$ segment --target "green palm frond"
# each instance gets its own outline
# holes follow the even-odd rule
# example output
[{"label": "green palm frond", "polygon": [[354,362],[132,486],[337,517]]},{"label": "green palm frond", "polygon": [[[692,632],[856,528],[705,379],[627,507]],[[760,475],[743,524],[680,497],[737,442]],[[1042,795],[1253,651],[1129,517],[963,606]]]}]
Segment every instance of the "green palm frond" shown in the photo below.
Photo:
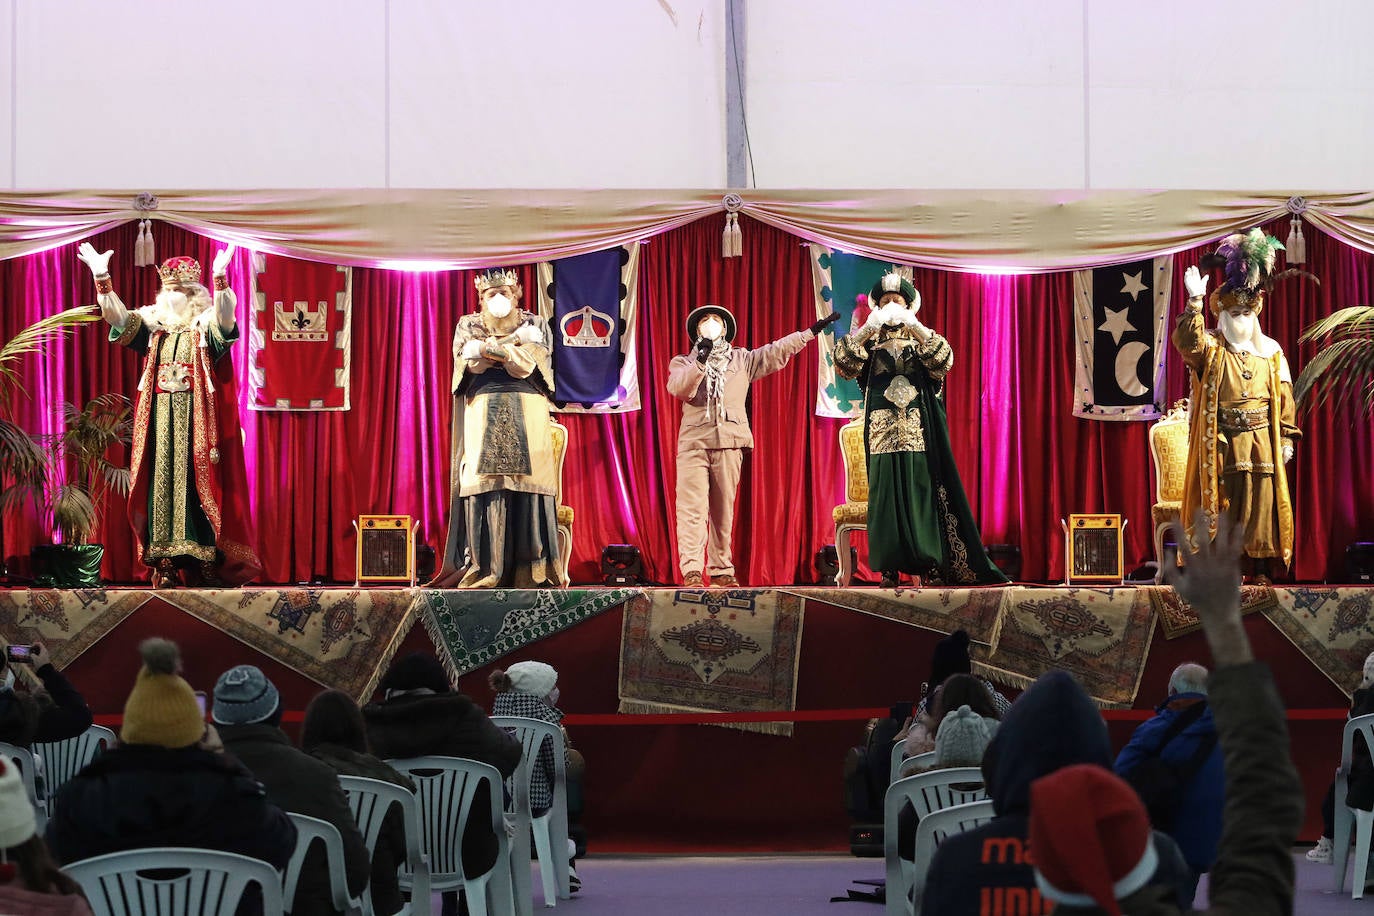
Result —
[{"label": "green palm frond", "polygon": [[1356,335],[1374,333],[1374,306],[1354,306],[1341,309],[1314,323],[1303,331],[1299,341],[1305,343],[1333,336],[1348,337]]},{"label": "green palm frond", "polygon": [[48,456],[41,444],[21,428],[9,421],[0,419],[0,515],[6,515],[30,501],[37,503],[42,497],[47,480]]},{"label": "green palm frond", "polygon": [[1325,346],[1302,371],[1294,385],[1295,398],[1304,409],[1320,405],[1331,399],[1339,407],[1359,394],[1363,394],[1363,405],[1367,410],[1374,406],[1374,338],[1362,337],[1348,337]]},{"label": "green palm frond", "polygon": [[15,391],[24,392],[18,373],[18,363],[26,354],[42,352],[48,343],[70,332],[78,325],[101,320],[98,308],[94,306],[80,306],[49,316],[24,328],[0,347],[0,403],[6,403]]},{"label": "green palm frond", "polygon": [[54,525],[60,533],[62,542],[66,544],[85,544],[97,524],[99,513],[91,497],[81,485],[69,483],[60,487],[54,496],[51,507]]}]

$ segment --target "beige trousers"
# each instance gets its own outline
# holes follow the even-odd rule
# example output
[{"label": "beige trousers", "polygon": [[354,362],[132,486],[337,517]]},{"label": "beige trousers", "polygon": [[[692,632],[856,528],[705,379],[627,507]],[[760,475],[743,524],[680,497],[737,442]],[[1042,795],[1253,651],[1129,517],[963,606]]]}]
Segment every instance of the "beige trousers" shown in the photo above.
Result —
[{"label": "beige trousers", "polygon": [[744,450],[737,448],[710,449],[692,448],[678,451],[676,498],[679,567],[682,574],[702,571],[703,547],[707,558],[706,575],[734,575],[731,551],[734,511]]}]

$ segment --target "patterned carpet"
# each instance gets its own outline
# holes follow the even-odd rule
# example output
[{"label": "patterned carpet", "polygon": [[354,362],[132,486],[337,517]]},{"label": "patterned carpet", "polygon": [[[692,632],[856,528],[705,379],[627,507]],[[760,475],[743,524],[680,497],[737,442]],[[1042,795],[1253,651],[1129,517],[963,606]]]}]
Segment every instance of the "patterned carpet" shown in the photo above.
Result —
[{"label": "patterned carpet", "polygon": [[1359,685],[1365,657],[1374,649],[1374,588],[1317,588],[1277,588],[1275,603],[1264,612],[1269,620],[1325,675],[1349,697]]},{"label": "patterned carpet", "polygon": [[41,641],[48,647],[55,668],[62,669],[102,638],[153,596],[150,592],[100,589],[52,590],[0,590],[0,634],[7,643],[25,644]]},{"label": "patterned carpet", "polygon": [[[636,714],[671,712],[777,712],[794,710],[804,601],[796,595],[772,590],[691,590],[657,589],[628,603],[622,632],[619,689],[619,712]],[[731,723],[730,727],[776,735],[792,735],[791,722]]]},{"label": "patterned carpet", "polygon": [[[1194,610],[1170,586],[1145,586],[1141,589],[1149,596],[1152,606],[1158,615],[1166,639],[1173,639],[1200,630],[1201,624]],[[1274,587],[1253,585],[1243,587],[1241,597],[1241,614],[1246,615],[1258,612],[1267,612],[1278,603]]]},{"label": "patterned carpet", "polygon": [[967,589],[907,589],[808,588],[786,591],[807,599],[944,634],[962,628],[968,632],[973,642],[989,646],[995,641],[1003,590],[999,588]]},{"label": "patterned carpet", "polygon": [[1145,592],[1132,588],[1095,589],[1081,588],[1011,588],[1003,589],[998,634],[990,651],[974,645],[975,670],[1010,686],[1024,687],[1049,670],[1062,669],[1071,672],[1098,703],[1109,708],[1127,708],[1133,705],[1153,634],[1155,613]]},{"label": "patterned carpet", "polygon": [[427,627],[452,678],[481,667],[521,647],[551,635],[624,603],[643,592],[633,588],[555,590],[424,590],[416,593],[412,611]]}]

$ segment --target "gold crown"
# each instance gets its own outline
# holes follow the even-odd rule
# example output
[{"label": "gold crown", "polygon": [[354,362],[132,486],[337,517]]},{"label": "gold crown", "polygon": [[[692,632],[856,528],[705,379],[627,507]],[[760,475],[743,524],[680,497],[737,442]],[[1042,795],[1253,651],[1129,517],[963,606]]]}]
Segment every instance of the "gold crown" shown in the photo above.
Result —
[{"label": "gold crown", "polygon": [[480,293],[490,288],[506,286],[511,287],[519,287],[520,283],[517,275],[513,270],[493,268],[473,278],[476,289]]},{"label": "gold crown", "polygon": [[163,288],[171,288],[188,283],[199,283],[201,276],[201,266],[195,259],[184,256],[169,258],[162,265],[157,268]]}]

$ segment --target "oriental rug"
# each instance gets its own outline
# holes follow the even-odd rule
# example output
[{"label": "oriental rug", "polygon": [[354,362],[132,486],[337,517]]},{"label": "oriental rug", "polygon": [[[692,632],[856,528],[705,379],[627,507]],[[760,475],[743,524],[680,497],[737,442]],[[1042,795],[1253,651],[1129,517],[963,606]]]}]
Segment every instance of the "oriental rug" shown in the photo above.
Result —
[{"label": "oriental rug", "polygon": [[1011,686],[1024,688],[1047,671],[1063,668],[1075,676],[1094,700],[1104,707],[1126,708],[1133,705],[1153,635],[1155,613],[1148,598],[1137,588],[1090,589],[1086,588],[1062,588],[1042,589],[1015,587],[1004,589],[997,636],[990,651],[973,645],[974,670]]},{"label": "oriental rug", "polygon": [[[619,712],[636,714],[675,712],[789,712],[794,711],[804,603],[796,594],[770,590],[656,589],[627,603],[622,633],[619,684]],[[790,737],[792,722],[728,723],[728,727]]]},{"label": "oriental rug", "polygon": [[972,642],[990,646],[995,640],[1003,590],[998,588],[971,589],[937,588],[905,589],[808,588],[787,592],[807,599],[947,635],[961,628],[969,633]]},{"label": "oriental rug", "polygon": [[[1147,594],[1153,608],[1158,615],[1166,639],[1173,639],[1201,629],[1201,623],[1192,607],[1180,597],[1171,586],[1145,586],[1140,589]],[[1241,614],[1245,615],[1258,612],[1267,612],[1277,604],[1276,590],[1270,586],[1248,585],[1241,588]]]},{"label": "oriental rug", "polygon": [[153,596],[147,590],[117,590],[101,589],[53,589],[0,591],[0,634],[7,643],[25,644],[40,641],[47,647],[55,667],[61,670],[107,634]]},{"label": "oriental rug", "polygon": [[1264,612],[1269,620],[1327,677],[1349,697],[1359,685],[1365,658],[1374,648],[1374,588],[1319,588],[1277,588],[1275,604]]},{"label": "oriental rug", "polygon": [[205,622],[322,685],[344,691],[361,703],[366,701],[414,622],[411,612],[415,589],[297,589],[169,590],[158,592],[157,597]]},{"label": "oriental rug", "polygon": [[415,595],[413,612],[427,627],[451,679],[484,666],[516,650],[620,605],[643,592],[633,588],[601,588],[597,589],[558,589],[424,590]]}]

